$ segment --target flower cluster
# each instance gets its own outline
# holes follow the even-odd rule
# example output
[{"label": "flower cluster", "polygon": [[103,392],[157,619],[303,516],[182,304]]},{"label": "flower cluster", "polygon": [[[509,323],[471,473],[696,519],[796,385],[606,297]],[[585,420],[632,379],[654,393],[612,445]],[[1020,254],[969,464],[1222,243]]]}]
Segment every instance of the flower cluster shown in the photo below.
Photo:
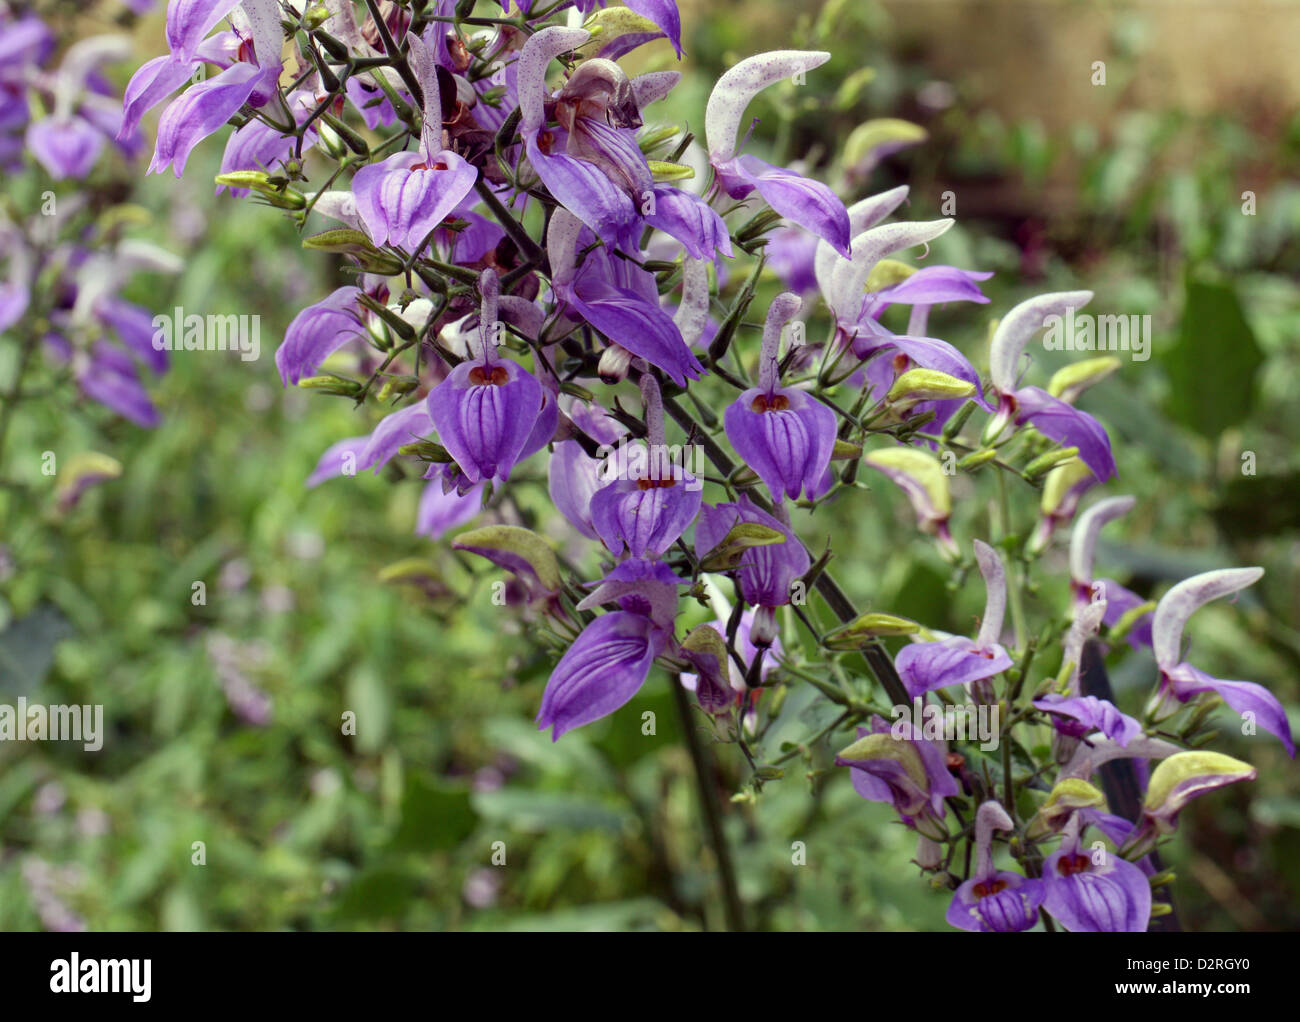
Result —
[{"label": "flower cluster", "polygon": [[[1026,383],[1025,348],[1049,318],[1086,305],[1090,292],[1049,293],[1018,304],[999,320],[982,363],[929,330],[931,309],[953,303],[986,304],[984,271],[904,261],[952,228],[953,220],[893,220],[909,197],[905,186],[848,202],[807,172],[747,153],[746,111],[764,90],[785,91],[830,59],[828,52],[777,51],[744,58],[719,77],[703,112],[704,138],[648,120],[679,83],[676,70],[629,75],[618,61],[663,37],[682,58],[681,24],[674,1],[506,3],[486,17],[466,2],[170,0],[167,49],[136,72],[126,92],[121,138],[164,102],[151,170],[182,173],[195,146],[233,120],[218,185],[284,210],[309,234],[305,247],[340,255],[349,280],[293,317],[275,357],[282,382],[384,407],[373,430],[324,451],[310,483],[404,461],[424,477],[417,531],[435,538],[487,516],[453,543],[512,572],[515,595],[562,645],[536,718],[556,738],[615,712],[638,693],[656,663],[681,676],[721,740],[738,744],[754,767],[754,793],[781,770],[752,756],[780,707],[758,702],[760,692],[804,680],[843,711],[823,736],[858,726],[858,739],[837,756],[863,798],[890,804],[919,837],[918,862],[955,888],[949,922],[971,930],[1025,930],[1045,913],[1069,929],[1144,930],[1152,918],[1152,852],[1189,798],[1254,772],[1219,754],[1182,751],[1167,735],[1192,741],[1214,695],[1293,746],[1281,706],[1258,684],[1214,679],[1183,659],[1183,626],[1199,605],[1255,582],[1259,570],[1211,572],[1174,586],[1154,608],[1117,584],[1091,578],[1096,529],[1132,503],[1111,497],[1077,518],[1071,546],[1073,604],[1058,674],[1029,682],[1036,642],[1020,606],[1026,571],[1074,518],[1084,493],[1117,475],[1107,430],[1075,402],[1106,370]],[[974,637],[943,635],[891,614],[860,614],[799,532],[809,511],[833,501],[862,501],[862,463],[899,489],[960,579],[976,564],[987,588],[987,608]],[[973,765],[928,726],[888,724],[873,694],[903,706],[942,707],[959,692],[1003,715],[996,737],[1009,749],[1015,730],[1053,729],[1053,761]],[[997,546],[954,536],[950,462],[971,475],[984,467],[1042,489],[1040,527],[1026,543],[1000,525]],[[1160,676],[1143,721],[1122,713],[1085,669],[1101,628],[1153,649]],[[595,579],[522,524],[511,495],[530,462],[546,461],[551,501],[603,565]],[[1143,763],[1147,795],[1137,819],[1110,814],[1096,781],[1120,757]],[[768,303],[756,355],[744,342],[756,293],[774,268],[786,287]],[[817,664],[786,654],[798,627],[827,655]],[[709,604],[716,619],[684,633],[677,621],[695,600]],[[950,870],[961,845],[976,853],[965,877]],[[828,630],[809,602],[814,590],[839,624]],[[995,866],[999,832],[1018,872]],[[824,342],[804,336],[814,316],[830,324]],[[1087,828],[1107,836],[1117,850],[1093,852]],[[685,448],[703,450],[707,466],[670,456]],[[640,455],[609,462],[613,446]],[[891,657],[885,638],[909,640]]]},{"label": "flower cluster", "polygon": [[[9,396],[14,404],[24,397],[22,374],[44,362],[56,380],[70,379],[82,395],[141,427],[155,427],[161,419],[145,383],[167,369],[167,353],[154,347],[153,312],[122,297],[133,277],[140,273],[175,274],[180,264],[173,254],[125,234],[135,212],[122,208],[122,171],[100,171],[113,147],[128,161],[144,146],[138,130],[125,124],[121,102],[106,78],[106,67],[129,60],[132,48],[126,35],[82,36],[72,24],[67,31],[31,12],[17,13],[0,3],[0,168],[6,176],[5,200],[0,207],[0,332],[13,337],[20,345],[19,374]],[[110,469],[111,459],[103,458],[63,489],[60,500],[66,505]],[[150,5],[136,3],[137,14]]]}]

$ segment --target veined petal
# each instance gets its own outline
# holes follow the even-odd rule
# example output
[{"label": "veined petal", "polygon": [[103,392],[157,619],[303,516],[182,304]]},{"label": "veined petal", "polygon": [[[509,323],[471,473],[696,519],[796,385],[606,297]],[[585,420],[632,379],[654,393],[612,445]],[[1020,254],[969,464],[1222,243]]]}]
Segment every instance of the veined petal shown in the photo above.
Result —
[{"label": "veined petal", "polygon": [[1094,696],[1066,696],[1050,693],[1042,698],[1033,701],[1034,706],[1052,715],[1057,732],[1068,736],[1081,738],[1093,731],[1098,731],[1125,747],[1142,732],[1142,726],[1137,720],[1123,713],[1111,703]]},{"label": "veined petal", "polygon": [[553,741],[564,733],[610,714],[624,705],[639,691],[664,643],[663,634],[648,617],[624,611],[616,611],[601,616],[587,626],[556,665],[543,696],[537,719],[539,729],[552,728]]},{"label": "veined petal", "polygon": [[1038,910],[1045,896],[1043,881],[1029,879],[1011,872],[999,871],[984,879],[972,877],[957,888],[946,914],[946,921],[954,927],[976,932],[1018,932],[1032,927],[1039,919]]},{"label": "veined petal", "polygon": [[546,154],[541,148],[535,133],[524,136],[529,161],[547,188],[558,202],[585,223],[598,237],[612,241],[615,247],[628,248],[634,246],[636,229],[640,223],[640,214],[627,193],[621,188],[596,164],[561,153]]},{"label": "veined petal", "polygon": [[[491,477],[503,481],[509,476],[533,430],[543,405],[544,396],[540,382],[514,362],[503,360],[489,363],[461,362],[429,395],[427,402],[430,415],[441,440],[471,483]],[[497,383],[497,372],[504,373],[504,379]]]},{"label": "veined petal", "polygon": [[774,166],[752,155],[742,155],[727,165],[727,170],[754,187],[773,210],[828,242],[836,252],[847,257],[850,250],[849,218],[843,203],[828,186],[790,170]]},{"label": "veined petal", "polygon": [[1173,695],[1181,701],[1186,701],[1201,693],[1216,692],[1228,706],[1243,716],[1249,712],[1263,729],[1276,736],[1283,744],[1292,759],[1295,755],[1295,747],[1285,709],[1277,698],[1264,686],[1252,682],[1217,679],[1188,663],[1181,663],[1163,670],[1163,678]]},{"label": "veined petal", "polygon": [[916,697],[937,689],[959,684],[969,684],[995,676],[1012,667],[1014,663],[1004,648],[995,642],[982,649],[972,640],[959,636],[937,642],[915,643],[902,647],[895,659],[895,666],[910,696]]},{"label": "veined petal", "polygon": [[745,462],[755,471],[778,501],[787,496],[794,499],[805,489],[811,496],[820,485],[834,447],[836,424],[835,414],[812,395],[790,388],[776,388],[770,395],[758,387],[744,392],[724,413],[724,427],[729,440]]},{"label": "veined petal", "polygon": [[181,59],[190,58],[214,27],[240,5],[240,0],[169,0],[166,21],[166,37],[173,55]]},{"label": "veined petal", "polygon": [[606,485],[593,496],[591,503],[592,524],[596,532],[613,553],[620,554],[625,546],[632,557],[662,556],[690,525],[698,513],[702,502],[702,487],[689,475],[680,472],[672,480],[620,480]]},{"label": "veined petal", "polygon": [[630,291],[607,282],[592,274],[583,273],[575,284],[570,301],[576,311],[603,335],[664,371],[680,386],[685,386],[686,380],[701,377],[705,369],[685,342],[677,326],[665,310]]},{"label": "veined petal", "polygon": [[700,197],[669,185],[656,185],[653,190],[655,198],[654,212],[645,216],[645,222],[681,242],[690,257],[697,260],[715,259],[719,254],[731,259],[733,252],[728,229],[719,214]]},{"label": "veined petal", "polygon": [[1078,447],[1078,458],[1091,469],[1099,481],[1103,482],[1116,475],[1117,471],[1106,430],[1092,416],[1051,396],[1039,387],[1025,387],[1015,393],[1016,410],[1016,423],[1021,424],[1029,423],[1042,434],[1066,447]]},{"label": "veined petal", "polygon": [[183,60],[168,56],[154,57],[131,76],[131,81],[126,83],[126,92],[122,96],[122,126],[117,131],[118,140],[129,137],[139,125],[141,118],[188,81],[198,65],[195,61]]},{"label": "veined petal", "polygon": [[350,285],[338,288],[322,301],[304,309],[296,315],[287,328],[283,342],[277,350],[275,360],[284,384],[297,383],[304,377],[310,375],[335,351],[351,339],[365,337],[365,329],[358,310],[359,288]]},{"label": "veined petal", "polygon": [[1059,849],[1044,861],[1042,871],[1045,887],[1043,907],[1068,930],[1075,932],[1144,932],[1149,924],[1151,905],[1151,888],[1146,876],[1139,867],[1112,853],[1105,853],[1102,864],[1093,863],[1091,854],[1085,854],[1076,847]]},{"label": "veined petal", "polygon": [[477,177],[477,170],[461,157],[448,149],[426,158],[417,153],[405,152],[396,154],[379,163],[362,168],[352,181],[357,210],[375,244],[395,244],[416,252],[425,240],[469,193]]},{"label": "veined petal", "polygon": [[190,152],[198,143],[222,127],[246,102],[262,75],[261,69],[246,63],[236,63],[213,78],[194,85],[168,106],[159,123],[155,153],[148,172],[160,173],[169,165],[173,166],[175,176],[179,178],[182,174]]}]

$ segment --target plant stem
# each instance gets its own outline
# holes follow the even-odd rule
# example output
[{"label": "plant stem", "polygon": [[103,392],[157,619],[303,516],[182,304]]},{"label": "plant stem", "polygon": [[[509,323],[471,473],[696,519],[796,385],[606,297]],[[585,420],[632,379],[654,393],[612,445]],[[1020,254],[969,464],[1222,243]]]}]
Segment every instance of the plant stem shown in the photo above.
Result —
[{"label": "plant stem", "polygon": [[724,911],[728,929],[734,932],[743,932],[745,928],[742,906],[737,887],[733,862],[722,825],[721,808],[716,789],[712,781],[708,755],[700,741],[692,715],[686,690],[675,678],[669,681],[695,775],[699,802],[716,860],[723,891]]}]

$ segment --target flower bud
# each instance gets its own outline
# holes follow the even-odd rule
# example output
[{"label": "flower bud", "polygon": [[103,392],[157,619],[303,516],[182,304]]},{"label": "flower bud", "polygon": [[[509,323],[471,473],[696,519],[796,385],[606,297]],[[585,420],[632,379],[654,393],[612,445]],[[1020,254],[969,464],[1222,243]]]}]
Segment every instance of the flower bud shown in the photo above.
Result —
[{"label": "flower bud", "polygon": [[896,408],[909,408],[921,402],[969,397],[975,394],[975,388],[972,383],[933,369],[915,368],[902,373],[893,384],[886,396],[886,401]]},{"label": "flower bud", "polygon": [[626,378],[634,355],[627,349],[617,344],[610,344],[602,353],[598,363],[597,372],[602,382],[611,385],[621,382]]},{"label": "flower bud", "polygon": [[682,642],[680,647],[682,655],[695,667],[697,674],[696,695],[701,707],[709,714],[715,716],[727,712],[735,703],[736,693],[731,687],[729,677],[730,668],[728,651],[724,639],[714,627],[704,624],[693,629]]},{"label": "flower bud", "polygon": [[1059,832],[1073,813],[1080,809],[1100,807],[1105,804],[1104,796],[1095,786],[1080,778],[1066,778],[1056,785],[1027,827],[1026,836],[1031,840],[1040,840],[1051,833]]}]

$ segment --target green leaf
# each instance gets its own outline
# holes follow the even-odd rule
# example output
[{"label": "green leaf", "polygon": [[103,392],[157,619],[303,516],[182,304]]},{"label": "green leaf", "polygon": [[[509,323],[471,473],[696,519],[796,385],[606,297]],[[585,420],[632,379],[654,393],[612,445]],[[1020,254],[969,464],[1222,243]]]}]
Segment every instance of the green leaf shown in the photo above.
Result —
[{"label": "green leaf", "polygon": [[1215,441],[1224,430],[1243,421],[1250,413],[1256,391],[1256,376],[1264,358],[1235,291],[1231,284],[1188,278],[1186,285],[1186,297],[1177,344],[1165,361],[1171,385],[1170,413],[1175,419],[1207,438]]},{"label": "green leaf", "polygon": [[52,603],[42,603],[24,618],[15,621],[0,634],[0,690],[18,694],[31,693],[42,683],[53,661],[55,645],[74,634],[74,630],[61,611]]},{"label": "green leaf", "polygon": [[453,848],[473,832],[476,823],[467,787],[440,784],[420,771],[409,771],[405,779],[401,803],[401,822],[390,844],[392,850],[420,852]]}]

